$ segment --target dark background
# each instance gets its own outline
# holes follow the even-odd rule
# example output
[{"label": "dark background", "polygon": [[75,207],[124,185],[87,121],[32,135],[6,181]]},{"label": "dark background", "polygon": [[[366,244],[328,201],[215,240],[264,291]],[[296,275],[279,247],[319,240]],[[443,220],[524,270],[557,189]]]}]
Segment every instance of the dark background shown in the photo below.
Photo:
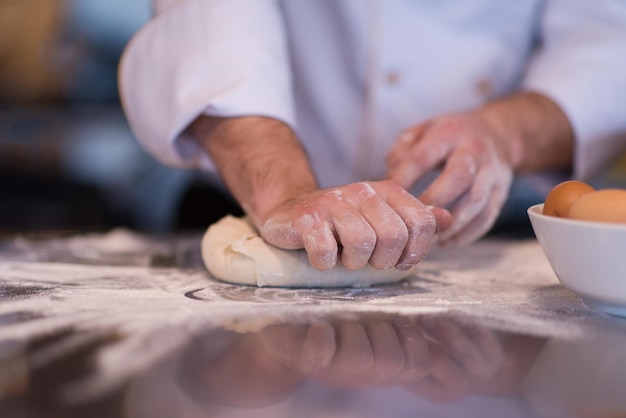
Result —
[{"label": "dark background", "polygon": [[119,58],[127,41],[150,17],[150,0],[0,0],[0,232],[103,230],[121,226],[154,233],[203,228],[224,211],[236,210],[206,186],[199,173],[172,169],[160,165],[145,153],[134,139],[119,105],[116,74]]}]

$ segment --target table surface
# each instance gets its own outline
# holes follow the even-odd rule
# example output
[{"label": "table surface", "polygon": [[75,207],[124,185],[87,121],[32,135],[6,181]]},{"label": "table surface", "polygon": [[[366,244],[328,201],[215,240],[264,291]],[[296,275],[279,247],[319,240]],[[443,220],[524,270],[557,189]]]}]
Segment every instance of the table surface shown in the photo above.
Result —
[{"label": "table surface", "polygon": [[199,248],[201,236],[153,237],[118,229],[105,234],[36,238],[13,238],[0,241],[0,416],[5,417],[392,417],[626,417],[626,321],[589,309],[577,296],[559,284],[535,239],[488,238],[463,248],[433,249],[413,277],[397,284],[362,288],[314,289],[260,288],[223,283],[212,279],[202,265]]}]

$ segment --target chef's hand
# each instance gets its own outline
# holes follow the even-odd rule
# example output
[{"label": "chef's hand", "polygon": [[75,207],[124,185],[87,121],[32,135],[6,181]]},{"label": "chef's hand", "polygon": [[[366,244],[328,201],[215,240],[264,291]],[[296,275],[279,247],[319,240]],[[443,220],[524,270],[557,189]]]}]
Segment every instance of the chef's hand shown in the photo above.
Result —
[{"label": "chef's hand", "polygon": [[265,216],[260,229],[263,238],[269,243],[284,249],[306,249],[311,265],[320,270],[327,270],[336,265],[339,257],[347,269],[359,269],[368,264],[378,269],[395,268],[406,271],[426,257],[436,234],[446,229],[450,222],[450,214],[445,210],[434,207],[427,207],[394,181],[356,183],[330,189],[318,190],[303,194],[285,202],[274,209]]},{"label": "chef's hand", "polygon": [[573,130],[568,118],[559,106],[547,96],[531,92],[520,93],[492,102],[474,111],[440,117],[417,126],[405,132],[388,156],[388,177],[408,189],[430,172],[442,167],[441,173],[419,198],[425,204],[449,208],[453,215],[452,226],[440,236],[440,243],[463,244],[476,240],[490,229],[497,217],[508,195],[514,171],[566,170],[570,168],[573,160]]},{"label": "chef's hand", "polygon": [[488,123],[475,114],[468,113],[440,117],[405,131],[388,156],[389,178],[409,190],[419,179],[442,166],[442,172],[418,198],[425,204],[449,208],[453,218],[451,227],[439,236],[439,243],[462,244],[474,241],[486,232],[494,223],[507,197],[513,176],[513,171],[505,148],[497,137]]},{"label": "chef's hand", "polygon": [[261,117],[246,117],[226,119],[202,116],[192,124],[191,130],[214,161],[230,190],[260,231],[263,238],[272,245],[285,249],[305,249],[313,266],[321,270],[333,268],[339,257],[347,269],[358,269],[368,264],[379,269],[396,268],[407,271],[427,255],[436,234],[449,227],[451,215],[443,209],[427,207],[393,181],[355,183],[330,189],[319,189],[305,153],[291,128],[280,121]]}]

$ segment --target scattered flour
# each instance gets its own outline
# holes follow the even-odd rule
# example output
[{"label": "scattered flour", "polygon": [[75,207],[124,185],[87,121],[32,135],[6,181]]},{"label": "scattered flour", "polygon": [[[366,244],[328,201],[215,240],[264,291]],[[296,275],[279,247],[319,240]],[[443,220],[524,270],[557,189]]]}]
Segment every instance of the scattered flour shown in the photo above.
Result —
[{"label": "scattered flour", "polygon": [[[96,235],[35,243],[22,243],[31,256],[20,258],[14,247],[10,249],[14,260],[47,259],[41,255],[54,253],[60,259],[74,260],[72,253],[89,246],[94,255],[88,263],[11,261],[0,250],[0,318],[18,318],[0,327],[0,347],[72,330],[72,335],[55,346],[33,354],[33,367],[40,367],[98,337],[111,340],[94,354],[98,373],[59,389],[72,402],[81,402],[112,390],[120,383],[182,347],[197,334],[222,327],[250,330],[256,325],[278,321],[305,322],[321,316],[381,313],[399,315],[447,314],[474,321],[491,328],[536,335],[576,338],[604,321],[605,317],[585,307],[578,297],[559,286],[536,241],[507,242],[487,240],[459,249],[433,250],[410,281],[377,287],[338,289],[298,289],[260,288],[227,284],[213,280],[203,268],[185,265],[162,268],[146,267],[139,256],[145,251],[153,254],[161,252],[174,260],[185,259],[176,251],[188,252],[192,241],[156,243],[147,238],[121,229],[101,236]],[[125,266],[107,264],[112,252],[134,254]]]}]

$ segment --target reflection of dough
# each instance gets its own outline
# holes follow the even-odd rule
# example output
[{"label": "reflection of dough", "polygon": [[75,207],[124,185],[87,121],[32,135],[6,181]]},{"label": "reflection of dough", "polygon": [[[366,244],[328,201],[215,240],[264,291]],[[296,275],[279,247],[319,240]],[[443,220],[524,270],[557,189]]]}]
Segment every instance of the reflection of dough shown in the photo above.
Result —
[{"label": "reflection of dough", "polygon": [[376,283],[394,282],[410,275],[412,271],[400,271],[396,269],[378,270],[368,266],[360,270],[352,271],[339,266],[327,271],[319,271],[309,264],[307,253],[303,250],[281,250],[266,243],[250,223],[246,219],[227,216],[209,227],[202,240],[202,256],[207,268],[216,278],[233,283],[264,286],[307,287],[365,286]]}]

